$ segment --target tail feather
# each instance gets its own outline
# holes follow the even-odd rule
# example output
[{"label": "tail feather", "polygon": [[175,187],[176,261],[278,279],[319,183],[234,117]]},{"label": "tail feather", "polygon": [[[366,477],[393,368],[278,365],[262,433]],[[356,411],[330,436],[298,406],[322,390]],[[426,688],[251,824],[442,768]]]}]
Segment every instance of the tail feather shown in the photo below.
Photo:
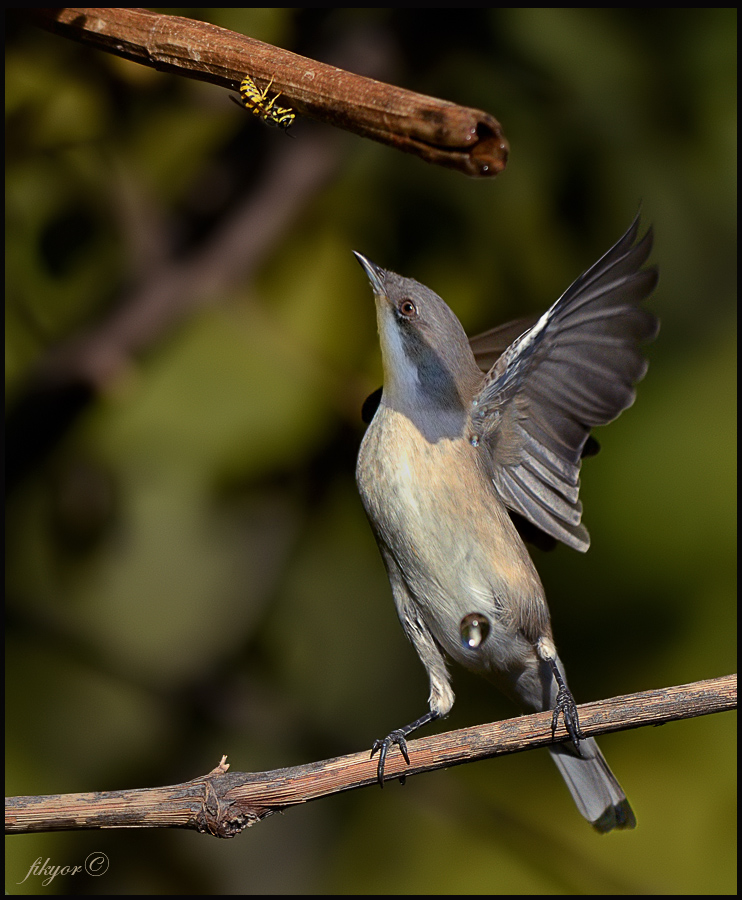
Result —
[{"label": "tail feather", "polygon": [[588,738],[580,741],[581,756],[577,754],[571,744],[564,743],[551,746],[549,750],[581,814],[602,834],[615,829],[630,829],[636,826],[635,816],[623,791],[608,765],[595,740]]}]

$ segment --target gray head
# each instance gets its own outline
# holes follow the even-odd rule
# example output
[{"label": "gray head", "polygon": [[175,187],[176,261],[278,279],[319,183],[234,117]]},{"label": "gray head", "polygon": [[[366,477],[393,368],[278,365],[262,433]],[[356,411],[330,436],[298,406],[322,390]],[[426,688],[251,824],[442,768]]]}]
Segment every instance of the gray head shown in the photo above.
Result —
[{"label": "gray head", "polygon": [[370,281],[375,297],[384,373],[382,404],[406,415],[429,440],[458,437],[462,434],[467,418],[469,404],[481,385],[483,376],[476,363],[463,328],[454,314],[439,296],[420,283],[381,268],[355,252]]}]

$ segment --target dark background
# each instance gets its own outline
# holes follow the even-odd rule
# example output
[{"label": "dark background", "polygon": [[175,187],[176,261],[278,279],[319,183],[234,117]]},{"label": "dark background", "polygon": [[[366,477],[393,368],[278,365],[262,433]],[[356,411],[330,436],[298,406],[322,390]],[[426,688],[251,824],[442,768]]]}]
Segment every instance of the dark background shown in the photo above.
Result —
[{"label": "dark background", "polygon": [[[372,293],[350,250],[432,286],[453,307],[470,333],[547,306],[621,235],[638,209],[655,228],[660,285],[650,304],[663,321],[635,407],[598,435],[604,450],[584,465],[582,497],[593,544],[586,557],[564,548],[535,556],[551,604],[557,643],[578,702],[722,675],[735,671],[736,345],[736,11],[731,9],[170,9],[405,87],[487,110],[500,119],[512,150],[506,171],[494,181],[475,180],[299,118],[288,137],[236,108],[223,89],[139,66],[8,19],[6,50],[7,793],[24,795],[172,784],[210,770],[226,752],[235,771],[263,771],[357,751],[426,710],[427,680],[396,619],[389,586],[353,482],[362,400],[381,380]],[[733,716],[727,714],[612,735],[600,741],[638,816],[637,831],[600,837],[580,818],[546,752],[527,753],[330,798],[268,819],[230,842],[176,831],[61,833],[8,839],[7,890],[53,893],[732,893],[736,891],[736,743]],[[102,324],[188,263],[201,275],[205,248],[226,244],[261,190],[285,224],[248,268],[261,229],[243,232],[207,289],[183,297],[183,309],[128,356],[112,363]],[[456,669],[457,704],[441,731],[504,717],[514,712],[488,685]],[[90,331],[98,335],[106,373],[91,384],[68,362],[49,376],[48,354]],[[77,863],[101,849],[112,863],[105,876],[20,882],[37,856],[61,865]],[[274,182],[278,164],[298,172],[318,145],[329,155],[329,175],[301,199],[288,178]]]}]

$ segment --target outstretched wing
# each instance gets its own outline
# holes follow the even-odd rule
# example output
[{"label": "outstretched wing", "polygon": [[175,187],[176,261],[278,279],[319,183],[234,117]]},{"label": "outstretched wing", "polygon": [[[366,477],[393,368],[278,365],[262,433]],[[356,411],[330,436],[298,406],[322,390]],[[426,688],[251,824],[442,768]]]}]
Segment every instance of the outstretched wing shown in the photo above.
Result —
[{"label": "outstretched wing", "polygon": [[471,425],[474,438],[491,456],[493,482],[505,505],[553,537],[582,552],[589,547],[589,534],[581,522],[582,509],[579,497],[579,462],[591,428],[610,422],[635,401],[635,384],[644,376],[648,365],[639,345],[654,338],[660,326],[656,317],[640,305],[654,289],[658,277],[656,267],[642,268],[652,250],[652,228],[637,242],[639,216],[623,236],[597,263],[585,272],[533,326],[523,333],[497,358],[471,408]]}]

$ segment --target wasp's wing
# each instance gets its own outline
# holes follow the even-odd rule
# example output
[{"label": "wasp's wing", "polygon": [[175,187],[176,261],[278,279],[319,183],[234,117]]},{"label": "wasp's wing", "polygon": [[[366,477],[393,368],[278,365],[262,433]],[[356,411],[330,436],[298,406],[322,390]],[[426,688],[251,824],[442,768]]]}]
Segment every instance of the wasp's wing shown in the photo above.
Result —
[{"label": "wasp's wing", "polygon": [[642,268],[652,249],[652,229],[637,242],[638,216],[619,242],[582,275],[532,327],[522,334],[499,356],[471,407],[471,423],[475,439],[491,456],[494,485],[505,505],[553,537],[583,552],[589,545],[589,535],[581,520],[582,509],[579,499],[579,462],[591,428],[612,421],[635,399],[635,385],[644,375],[648,366],[639,345],[654,338],[660,325],[654,315],[639,305],[653,291],[658,278],[656,268]]}]

